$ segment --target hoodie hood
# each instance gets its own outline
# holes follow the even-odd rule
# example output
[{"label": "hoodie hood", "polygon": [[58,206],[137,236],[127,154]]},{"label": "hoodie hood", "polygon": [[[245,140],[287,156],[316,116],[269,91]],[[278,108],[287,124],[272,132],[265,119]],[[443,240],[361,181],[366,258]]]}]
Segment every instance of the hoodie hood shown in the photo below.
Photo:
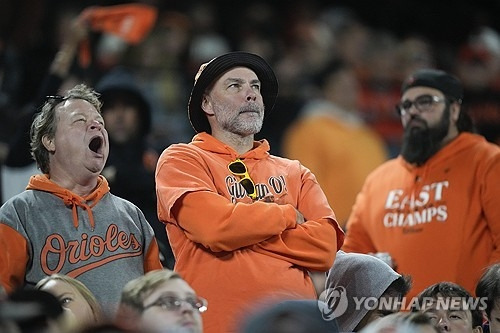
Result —
[{"label": "hoodie hood", "polygon": [[337,300],[330,295],[337,291],[342,290],[347,299],[343,298],[347,303],[347,308],[345,312],[336,318],[341,332],[352,332],[368,312],[365,306],[356,310],[356,303],[353,297],[373,297],[379,299],[392,282],[402,276],[395,272],[391,267],[381,260],[371,255],[356,253],[346,253],[342,251],[338,251],[334,264],[328,273],[326,284],[327,296],[327,302],[332,310],[336,310],[334,305],[340,308],[341,304],[332,304]]},{"label": "hoodie hood", "polygon": [[151,117],[152,107],[145,93],[136,82],[137,80],[132,74],[123,68],[118,67],[107,74],[97,83],[95,90],[101,94],[101,100],[103,104],[102,109],[102,113],[105,113],[107,109],[107,105],[113,104],[118,100],[123,101],[128,104],[135,104],[138,108],[141,119],[141,135],[143,136],[149,133],[151,126]]},{"label": "hoodie hood", "polygon": [[254,141],[253,148],[249,151],[241,155],[240,155],[231,147],[220,141],[211,135],[205,132],[203,132],[194,136],[191,144],[192,144],[201,149],[211,152],[223,155],[229,155],[231,160],[234,160],[235,158],[254,159],[258,160],[265,158],[269,155],[270,146],[268,142],[264,139],[259,141]]},{"label": "hoodie hood", "polygon": [[49,179],[47,175],[43,174],[39,174],[31,177],[26,190],[37,190],[50,193],[60,198],[64,201],[64,204],[72,209],[73,217],[73,223],[76,229],[79,225],[77,208],[78,206],[87,211],[92,229],[93,230],[95,226],[92,209],[109,190],[109,186],[107,181],[103,176],[99,176],[97,186],[92,193],[84,197],[79,196],[70,191],[69,190],[58,185]]}]

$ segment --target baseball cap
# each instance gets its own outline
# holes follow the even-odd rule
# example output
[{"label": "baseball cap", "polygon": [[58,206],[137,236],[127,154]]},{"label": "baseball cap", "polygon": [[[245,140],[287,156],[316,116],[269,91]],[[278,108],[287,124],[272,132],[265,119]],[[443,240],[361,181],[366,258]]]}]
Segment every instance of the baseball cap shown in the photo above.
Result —
[{"label": "baseball cap", "polygon": [[409,76],[404,82],[401,89],[402,94],[410,88],[420,86],[433,88],[441,91],[444,95],[457,100],[461,100],[463,97],[463,88],[461,82],[454,76],[444,71],[435,69],[420,69]]},{"label": "baseball cap", "polygon": [[193,86],[188,104],[188,115],[192,126],[196,132],[204,132],[211,133],[211,129],[207,118],[201,107],[202,96],[207,88],[217,79],[227,71],[238,66],[246,67],[254,71],[261,82],[261,93],[265,107],[268,112],[273,109],[278,93],[278,82],[273,70],[267,62],[262,58],[255,54],[239,51],[223,54],[201,65],[195,77],[195,81]]}]

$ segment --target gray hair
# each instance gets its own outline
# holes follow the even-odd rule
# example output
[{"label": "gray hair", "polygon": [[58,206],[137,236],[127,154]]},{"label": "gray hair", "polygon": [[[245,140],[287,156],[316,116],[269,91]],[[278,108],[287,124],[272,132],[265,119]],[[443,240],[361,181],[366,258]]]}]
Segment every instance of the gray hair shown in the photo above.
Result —
[{"label": "gray hair", "polygon": [[93,105],[100,114],[102,105],[99,99],[100,94],[84,84],[80,84],[67,91],[67,93],[63,96],[48,96],[40,112],[36,114],[30,129],[30,137],[31,155],[36,162],[38,167],[43,173],[48,174],[50,173],[49,152],[43,144],[42,139],[47,136],[50,139],[54,138],[57,126],[56,112],[56,107],[61,103],[70,99],[81,99],[86,101]]}]

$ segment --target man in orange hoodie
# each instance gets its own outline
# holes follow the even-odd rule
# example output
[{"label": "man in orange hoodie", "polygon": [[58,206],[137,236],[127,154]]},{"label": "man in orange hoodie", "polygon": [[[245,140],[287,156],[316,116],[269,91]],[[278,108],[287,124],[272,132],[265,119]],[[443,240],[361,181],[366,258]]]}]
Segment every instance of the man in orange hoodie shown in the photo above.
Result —
[{"label": "man in orange hoodie", "polygon": [[168,235],[176,260],[175,268],[200,296],[208,299],[209,309],[204,315],[204,333],[235,332],[242,317],[259,304],[290,299],[313,299],[317,296],[308,271],[327,271],[332,265],[337,251],[343,243],[343,232],[337,223],[335,216],[313,174],[298,162],[270,155],[268,141],[254,141],[254,135],[260,131],[265,113],[272,111],[278,92],[278,82],[272,69],[259,55],[243,52],[231,52],[220,56],[201,66],[196,76],[188,107],[190,121],[197,134],[189,144],[176,144],[169,147],[162,153],[156,171],[156,180],[159,218],[165,223]]},{"label": "man in orange hoodie", "polygon": [[472,125],[466,113],[461,108],[463,89],[458,79],[446,72],[433,69],[422,69],[409,76],[403,84],[401,101],[397,107],[404,129],[403,145],[400,156],[381,165],[368,176],[357,199],[347,224],[347,234],[343,249],[348,252],[374,253],[387,252],[392,258],[399,273],[413,276],[413,288],[408,295],[409,299],[430,285],[443,281],[449,281],[462,285],[472,294],[483,269],[493,263],[500,261],[500,168],[500,148],[487,142],[483,137],[470,132]]}]

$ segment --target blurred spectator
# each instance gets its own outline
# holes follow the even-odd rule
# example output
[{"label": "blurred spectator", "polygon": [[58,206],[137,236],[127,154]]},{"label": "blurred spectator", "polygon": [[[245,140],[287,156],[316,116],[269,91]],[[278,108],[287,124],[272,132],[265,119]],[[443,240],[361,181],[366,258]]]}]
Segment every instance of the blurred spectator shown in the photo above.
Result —
[{"label": "blurred spectator", "polygon": [[398,82],[403,82],[405,78],[414,72],[419,69],[436,67],[435,55],[434,53],[433,46],[428,39],[419,35],[411,35],[400,41],[397,46],[396,62],[398,66],[396,73]]},{"label": "blurred spectator", "polygon": [[188,53],[188,66],[193,75],[195,74],[199,64],[209,61],[220,54],[228,52],[231,48],[227,39],[220,31],[219,21],[221,22],[219,18],[220,13],[214,3],[203,1],[192,2],[188,11],[192,25],[192,33]]},{"label": "blurred spectator", "polygon": [[65,31],[58,24],[60,39],[60,43],[59,48],[53,59],[47,74],[44,79],[36,95],[25,105],[19,108],[21,111],[16,120],[16,125],[17,129],[10,138],[5,163],[1,170],[2,182],[2,203],[6,201],[13,196],[23,191],[30,177],[38,172],[35,162],[31,156],[29,132],[32,121],[35,113],[39,111],[47,95],[57,95],[67,80],[73,82],[72,78],[71,69],[78,51],[79,43],[88,36],[88,28],[84,20],[77,16],[70,16],[73,14],[72,9],[68,9],[68,12],[62,10],[60,24],[66,23]]},{"label": "blurred spectator", "polygon": [[374,321],[360,331],[362,333],[438,333],[442,332],[436,328],[428,317],[422,314],[409,312],[396,312]]},{"label": "blurred spectator", "polygon": [[365,123],[359,114],[358,106],[360,87],[356,74],[350,66],[341,61],[334,61],[318,75],[318,82],[319,93],[318,98],[310,101],[304,106],[299,117],[286,131],[283,141],[283,152],[286,157],[298,160],[313,172],[325,193],[341,227],[344,227],[356,197],[368,173],[384,162],[388,157],[384,141],[369,127]]},{"label": "blurred spectator", "polygon": [[163,265],[173,269],[174,259],[166,234],[164,225],[158,221],[154,174],[159,154],[148,142],[148,137],[151,127],[151,105],[141,88],[135,83],[136,79],[130,72],[122,68],[116,68],[103,77],[96,85],[96,90],[101,94],[102,108],[102,114],[109,137],[110,153],[102,173],[108,181],[112,192],[116,195],[129,200],[140,208],[153,229],[161,251]]},{"label": "blurred spectator", "polygon": [[482,298],[486,300],[486,307],[483,311],[484,317],[487,319],[483,326],[483,330],[485,333],[489,332],[494,333],[500,332],[500,263],[496,263],[496,264],[489,266],[482,275],[476,287],[475,291],[477,298]]},{"label": "blurred spectator", "polygon": [[71,311],[64,309],[55,296],[48,292],[40,290],[26,289],[17,289],[10,294],[8,299],[2,308],[2,317],[9,322],[14,323],[21,333],[67,333],[77,328],[77,324],[76,319]]},{"label": "blurred spectator", "polygon": [[[143,28],[154,21],[155,9],[151,7],[139,8],[135,5],[108,6],[104,7],[92,6],[80,12],[79,5],[71,4],[65,4],[54,10],[53,32],[49,34],[59,46],[58,50],[36,94],[24,96],[24,104],[9,106],[21,110],[15,120],[17,130],[8,141],[9,145],[2,178],[3,201],[22,191],[28,178],[36,172],[30,157],[28,132],[34,113],[38,112],[46,95],[55,95],[59,92],[69,89],[76,84],[74,80],[78,82],[95,80],[118,64],[131,43],[131,36],[143,38],[149,30]],[[152,12],[147,18],[141,10]],[[88,63],[82,61],[84,55],[89,56]],[[2,156],[2,147],[0,147],[0,162],[3,162]],[[81,67],[76,66],[74,58],[78,58],[78,63]],[[86,49],[90,54],[83,52]]]},{"label": "blurred spectator", "polygon": [[130,69],[152,106],[150,143],[159,150],[162,150],[170,144],[180,142],[188,142],[192,135],[192,129],[189,123],[185,118],[185,101],[189,98],[190,76],[188,77],[185,65],[192,28],[189,18],[186,14],[174,11],[166,11],[159,16],[156,27],[142,43],[131,49],[125,62],[126,66]]},{"label": "blurred spectator", "polygon": [[[109,322],[105,323],[104,323],[93,326],[88,327],[81,330],[77,331],[77,333],[150,333],[150,332],[131,330],[133,329],[127,329],[115,323]],[[176,332],[179,333],[190,333],[188,332]]]},{"label": "blurred spectator", "polygon": [[412,311],[422,313],[428,317],[433,325],[441,332],[459,332],[482,333],[482,313],[478,306],[473,306],[474,302],[473,296],[460,285],[452,282],[440,282],[431,285],[417,295],[418,302],[413,303]]},{"label": "blurred spectator", "polygon": [[[403,276],[395,271],[386,263],[372,255],[339,251],[333,266],[328,273],[325,289],[325,300],[332,311],[340,312],[336,318],[341,332],[357,332],[372,322],[391,313],[399,311],[405,297],[411,286],[411,277]],[[355,300],[369,299],[377,300],[368,307],[365,302],[360,303]],[[363,305],[358,309],[359,304]]]},{"label": "blurred spectator", "polygon": [[312,332],[333,333],[341,332],[334,318],[327,320],[321,316],[326,310],[327,305],[320,301],[308,300],[287,300],[263,308],[250,314],[240,325],[239,333],[308,333]]},{"label": "blurred spectator", "polygon": [[352,8],[346,6],[342,7],[332,7],[326,7],[319,19],[325,22],[330,28],[332,32],[333,46],[333,57],[338,58],[352,66],[358,75],[362,72],[365,65],[365,55],[367,51],[369,41],[371,37],[371,30],[361,19]]},{"label": "blurred spectator", "polygon": [[401,145],[401,138],[403,131],[399,117],[395,111],[394,106],[399,102],[400,92],[400,82],[397,75],[397,41],[392,33],[387,31],[373,31],[363,57],[364,60],[360,74],[361,89],[360,102],[360,110],[368,124],[384,139],[389,153],[389,157],[395,157],[399,152]]},{"label": "blurred spectator", "polygon": [[243,19],[247,23],[244,25],[240,24],[240,20],[237,18],[233,20],[233,26],[238,29],[231,35],[236,41],[236,49],[253,53],[258,54],[265,59],[274,59],[279,52],[277,44],[279,40],[275,26],[281,17],[273,8],[272,4],[263,1],[247,2],[245,9],[242,13]]},{"label": "blurred spectator", "polygon": [[79,328],[84,328],[90,326],[96,325],[104,319],[101,308],[97,300],[90,290],[81,282],[66,275],[54,274],[40,280],[34,288],[48,292],[56,296],[62,307],[72,312],[73,315]]},{"label": "blurred spectator", "polygon": [[183,332],[202,333],[202,313],[207,310],[207,303],[205,299],[199,297],[187,282],[177,273],[168,269],[150,271],[144,275],[129,282],[123,288],[120,305],[116,320],[124,328],[143,331],[151,333],[179,333]]},{"label": "blurred spectator", "polygon": [[500,145],[500,35],[489,27],[483,27],[480,31],[470,36],[468,41],[461,46],[458,54],[456,70],[464,85],[464,106],[472,117],[477,130],[482,135],[489,141]]}]

